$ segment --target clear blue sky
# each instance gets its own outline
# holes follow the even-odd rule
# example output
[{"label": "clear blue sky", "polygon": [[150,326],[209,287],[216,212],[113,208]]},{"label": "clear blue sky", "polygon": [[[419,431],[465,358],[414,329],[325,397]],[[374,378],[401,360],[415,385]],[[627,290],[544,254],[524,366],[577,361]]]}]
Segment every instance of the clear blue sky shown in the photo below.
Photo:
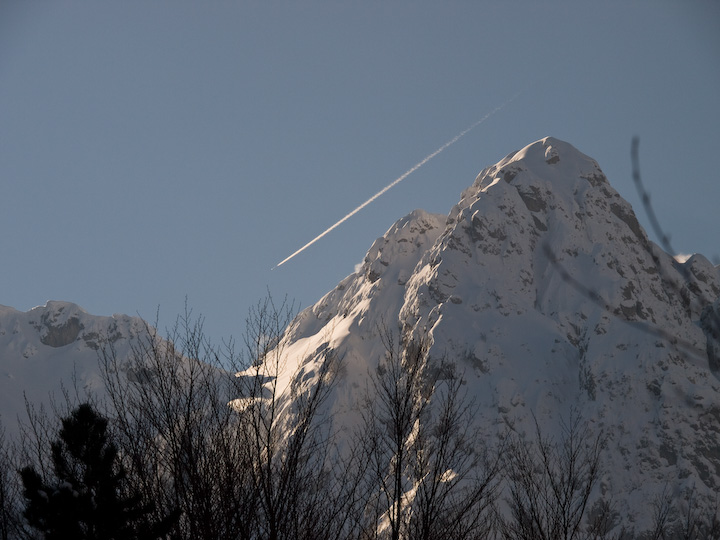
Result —
[{"label": "clear blue sky", "polygon": [[[59,1],[1,0],[0,5],[0,200],[1,304],[25,310],[51,299],[74,301],[95,314],[129,313],[152,319],[159,305],[163,325],[181,311],[185,297],[196,312],[204,313],[210,338],[241,334],[248,307],[270,291],[308,307],[354,270],[375,238],[415,207],[446,214],[481,169],[546,134],[563,139],[598,160],[614,187],[633,204],[643,226],[649,224],[632,185],[629,154],[632,135],[640,135],[642,171],[657,213],[678,251],[720,255],[720,103],[720,5],[717,1],[661,2],[409,2]],[[278,269],[270,269],[462,130],[519,91],[516,100],[329,235]]]}]

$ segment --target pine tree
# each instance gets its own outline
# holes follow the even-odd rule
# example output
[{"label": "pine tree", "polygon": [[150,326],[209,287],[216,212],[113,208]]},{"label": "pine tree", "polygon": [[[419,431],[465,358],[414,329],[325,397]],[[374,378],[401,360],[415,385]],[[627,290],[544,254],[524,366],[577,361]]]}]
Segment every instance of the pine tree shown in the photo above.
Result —
[{"label": "pine tree", "polygon": [[47,540],[74,538],[81,540],[121,540],[135,538],[161,538],[171,524],[172,518],[166,518],[154,526],[150,526],[148,516],[152,510],[151,506],[142,504],[141,498],[137,495],[127,493],[126,473],[118,458],[118,451],[108,434],[108,421],[97,413],[90,404],[81,404],[67,417],[63,419],[59,439],[51,444],[53,478],[48,482],[31,467],[26,467],[20,471],[26,500],[24,515],[29,525],[41,532]]}]

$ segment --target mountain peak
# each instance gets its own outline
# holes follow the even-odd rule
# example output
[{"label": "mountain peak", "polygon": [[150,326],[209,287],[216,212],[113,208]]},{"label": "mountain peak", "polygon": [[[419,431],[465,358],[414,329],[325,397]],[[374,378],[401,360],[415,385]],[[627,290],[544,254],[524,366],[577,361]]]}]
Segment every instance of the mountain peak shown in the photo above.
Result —
[{"label": "mountain peak", "polygon": [[462,198],[475,197],[500,181],[517,185],[516,177],[521,174],[526,186],[534,183],[551,184],[558,190],[574,189],[574,185],[580,178],[594,186],[609,185],[597,162],[568,143],[552,137],[545,137],[507,156],[496,164],[483,170],[470,188],[464,192]]},{"label": "mountain peak", "polygon": [[600,169],[596,161],[584,154],[568,143],[552,137],[546,137],[528,145],[519,151],[511,153],[494,166],[498,172],[502,171],[501,178],[507,182],[511,182],[514,177],[514,171],[525,170],[535,176],[556,181],[567,181],[568,179],[592,177],[600,173]]},{"label": "mountain peak", "polygon": [[583,162],[593,168],[599,167],[594,160],[581,152],[569,143],[553,137],[548,136],[532,143],[520,150],[508,156],[498,164],[501,166],[507,164],[504,162],[516,162],[521,161],[530,166],[542,163],[550,165],[555,165],[561,162],[565,164],[571,163],[582,166]]},{"label": "mountain peak", "polygon": [[[709,323],[720,288],[720,272],[699,255],[682,266],[648,239],[629,204],[612,188],[597,162],[563,141],[548,136],[508,155],[496,164],[483,170],[446,217],[416,211],[395,223],[369,250],[359,272],[348,277],[333,291],[299,316],[292,339],[305,351],[326,344],[344,358],[347,368],[333,405],[351,411],[364,376],[376,369],[384,353],[377,334],[379,324],[403,333],[402,339],[415,335],[429,338],[429,361],[453,362],[479,407],[476,426],[490,436],[507,428],[532,434],[536,418],[542,430],[553,438],[560,420],[574,410],[608,435],[608,475],[603,484],[641,520],[645,501],[650,500],[681,465],[684,477],[673,489],[682,494],[692,490],[709,501],[720,485],[720,449],[714,435],[720,431],[720,414],[716,405],[720,382],[717,330]],[[701,430],[673,426],[706,426]]]}]

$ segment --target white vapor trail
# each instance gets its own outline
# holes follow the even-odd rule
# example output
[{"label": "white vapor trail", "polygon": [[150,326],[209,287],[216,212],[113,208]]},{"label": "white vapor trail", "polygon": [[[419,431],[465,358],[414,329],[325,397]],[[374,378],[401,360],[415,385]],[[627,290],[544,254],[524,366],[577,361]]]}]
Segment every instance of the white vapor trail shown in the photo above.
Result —
[{"label": "white vapor trail", "polygon": [[332,231],[381,196],[446,149],[483,122],[493,115],[498,112],[520,95],[518,93],[491,111],[430,154],[377,193],[309,242],[277,264],[275,268],[279,267],[306,249]]}]

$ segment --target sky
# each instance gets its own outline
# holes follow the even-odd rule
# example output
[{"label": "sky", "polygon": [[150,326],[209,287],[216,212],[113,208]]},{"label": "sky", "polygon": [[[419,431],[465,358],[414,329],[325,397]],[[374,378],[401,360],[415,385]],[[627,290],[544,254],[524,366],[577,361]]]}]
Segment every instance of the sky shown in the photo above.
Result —
[{"label": "sky", "polygon": [[[205,320],[205,332],[212,341],[241,337],[249,308],[269,294],[307,308],[353,271],[377,237],[414,208],[447,214],[481,170],[534,141],[549,135],[562,139],[598,161],[614,188],[633,205],[643,227],[650,227],[631,177],[630,144],[639,135],[641,171],[654,208],[677,253],[700,253],[720,263],[720,163],[720,5],[717,1],[653,2],[419,1],[246,1],[126,0],[121,2],[0,0],[0,210],[1,304],[24,311],[53,299],[75,302],[94,315],[124,313],[154,320],[159,311],[161,328],[171,325],[186,303]],[[502,108],[326,236],[277,268],[282,261],[478,120],[505,103]]]}]

